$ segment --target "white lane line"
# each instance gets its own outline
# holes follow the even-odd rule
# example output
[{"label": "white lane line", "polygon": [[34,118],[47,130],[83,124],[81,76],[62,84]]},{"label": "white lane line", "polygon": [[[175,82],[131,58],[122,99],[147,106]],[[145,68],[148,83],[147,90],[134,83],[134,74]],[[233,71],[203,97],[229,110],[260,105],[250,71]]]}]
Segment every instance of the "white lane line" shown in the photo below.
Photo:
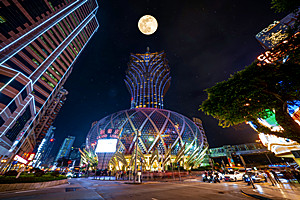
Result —
[{"label": "white lane line", "polygon": [[36,191],[38,190],[27,190],[23,191],[19,191],[14,193],[24,193],[29,192]]}]

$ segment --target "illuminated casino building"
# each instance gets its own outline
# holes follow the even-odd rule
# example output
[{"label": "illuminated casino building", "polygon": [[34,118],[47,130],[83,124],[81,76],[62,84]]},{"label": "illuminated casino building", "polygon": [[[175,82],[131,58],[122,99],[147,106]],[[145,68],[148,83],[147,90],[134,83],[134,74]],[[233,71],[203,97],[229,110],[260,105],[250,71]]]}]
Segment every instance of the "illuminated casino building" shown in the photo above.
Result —
[{"label": "illuminated casino building", "polygon": [[87,149],[95,152],[98,156],[98,168],[103,169],[107,168],[114,169],[133,169],[135,154],[138,158],[138,165],[143,165],[144,170],[161,170],[167,168],[172,162],[187,168],[200,166],[208,146],[201,120],[194,118],[193,121],[186,117],[173,111],[162,109],[164,104],[163,99],[170,85],[170,70],[165,52],[160,52],[150,53],[148,48],[145,54],[131,54],[126,75],[125,82],[131,95],[131,109],[117,112],[105,117],[92,125],[86,139]]},{"label": "illuminated casino building", "polygon": [[11,158],[16,154],[26,159],[27,152],[32,152],[42,140],[55,118],[66,97],[67,91],[62,87],[72,71],[74,63],[93,35],[97,31],[99,26],[95,15],[97,11],[98,7],[97,1],[92,0],[3,0],[0,3],[0,114],[0,160],[3,158]]}]

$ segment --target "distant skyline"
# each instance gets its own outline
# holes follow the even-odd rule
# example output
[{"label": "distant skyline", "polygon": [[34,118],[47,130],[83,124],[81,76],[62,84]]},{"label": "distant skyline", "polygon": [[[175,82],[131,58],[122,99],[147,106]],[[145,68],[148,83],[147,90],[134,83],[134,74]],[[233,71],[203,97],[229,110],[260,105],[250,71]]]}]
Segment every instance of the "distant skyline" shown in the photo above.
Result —
[{"label": "distant skyline", "polygon": [[[199,106],[208,96],[203,90],[210,87],[221,81],[228,79],[230,75],[250,64],[264,50],[256,40],[255,35],[274,21],[282,19],[286,14],[276,14],[270,8],[270,1],[258,1],[258,0],[243,2],[237,0],[223,1],[209,0],[189,2],[177,1],[130,1],[100,1],[97,16],[100,26],[98,31],[91,40],[74,66],[74,70],[64,86],[69,92],[67,99],[54,124],[57,128],[55,132],[56,143],[52,154],[57,153],[60,145],[66,136],[71,135],[76,137],[74,146],[78,147],[85,142],[85,138],[91,127],[92,122],[97,121],[114,112],[130,108],[130,95],[124,82],[125,74],[129,60],[130,53],[146,53],[146,47],[150,47],[150,52],[165,51],[170,66],[172,79],[169,90],[166,94],[164,108],[180,113],[190,118],[195,117],[199,118],[203,121],[203,125],[210,147],[216,147],[228,144],[237,144],[255,142],[258,138],[257,133],[248,126],[244,125],[224,129],[218,126],[218,121],[198,110]],[[145,14],[149,14],[155,17],[158,23],[158,30],[152,35],[145,35],[140,32],[137,25],[139,18]]]}]

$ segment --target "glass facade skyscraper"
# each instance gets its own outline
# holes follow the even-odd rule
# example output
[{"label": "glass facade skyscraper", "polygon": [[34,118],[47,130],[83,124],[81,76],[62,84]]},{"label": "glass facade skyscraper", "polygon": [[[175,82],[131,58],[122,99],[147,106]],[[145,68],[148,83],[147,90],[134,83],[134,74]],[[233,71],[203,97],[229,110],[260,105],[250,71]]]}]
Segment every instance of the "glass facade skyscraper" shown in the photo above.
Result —
[{"label": "glass facade skyscraper", "polygon": [[56,162],[61,158],[67,158],[68,160],[70,152],[72,148],[73,144],[75,140],[75,137],[73,136],[68,136],[64,141],[60,148],[58,153],[55,159],[55,163]]},{"label": "glass facade skyscraper", "polygon": [[63,88],[64,83],[72,71],[74,63],[93,35],[97,31],[99,26],[95,15],[98,8],[97,0],[16,0],[12,1],[8,0],[1,0],[0,5],[0,114],[0,159],[5,158],[12,158],[15,153],[25,158],[26,153],[33,151],[36,145],[40,143],[51,125],[64,100],[67,93]]}]

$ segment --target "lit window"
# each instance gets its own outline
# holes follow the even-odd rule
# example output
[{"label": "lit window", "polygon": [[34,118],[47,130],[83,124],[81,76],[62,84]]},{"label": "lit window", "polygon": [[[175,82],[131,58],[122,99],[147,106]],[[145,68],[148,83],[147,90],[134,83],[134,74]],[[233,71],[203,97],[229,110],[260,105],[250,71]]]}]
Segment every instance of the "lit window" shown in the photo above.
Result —
[{"label": "lit window", "polygon": [[6,21],[6,19],[2,16],[0,16],[0,23],[5,23]]}]

